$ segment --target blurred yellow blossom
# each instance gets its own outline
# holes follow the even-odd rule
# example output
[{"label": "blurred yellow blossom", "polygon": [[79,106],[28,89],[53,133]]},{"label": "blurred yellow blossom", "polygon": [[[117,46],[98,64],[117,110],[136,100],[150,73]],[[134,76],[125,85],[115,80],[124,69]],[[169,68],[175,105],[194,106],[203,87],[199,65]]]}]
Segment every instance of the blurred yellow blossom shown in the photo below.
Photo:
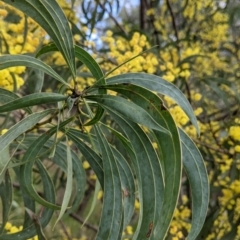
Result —
[{"label": "blurred yellow blossom", "polygon": [[240,126],[231,126],[229,130],[229,136],[233,138],[235,140],[240,141]]},{"label": "blurred yellow blossom", "polygon": [[83,168],[86,169],[90,168],[90,166],[88,162],[87,161],[83,161]]},{"label": "blurred yellow blossom", "polygon": [[2,129],[0,133],[0,135],[1,135],[5,134],[8,130],[9,129]]},{"label": "blurred yellow blossom", "polygon": [[101,199],[103,195],[103,191],[101,189],[98,193],[97,199]]},{"label": "blurred yellow blossom", "polygon": [[234,148],[236,152],[240,152],[240,145],[236,145]]}]

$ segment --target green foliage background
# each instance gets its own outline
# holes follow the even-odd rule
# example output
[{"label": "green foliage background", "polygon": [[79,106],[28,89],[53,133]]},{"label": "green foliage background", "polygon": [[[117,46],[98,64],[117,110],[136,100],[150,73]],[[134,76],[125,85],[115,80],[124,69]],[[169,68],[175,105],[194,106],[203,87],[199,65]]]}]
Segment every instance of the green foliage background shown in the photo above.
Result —
[{"label": "green foliage background", "polygon": [[[2,135],[0,139],[1,166],[0,171],[2,210],[0,239],[28,239],[94,239],[97,235],[97,239],[185,239],[189,233],[188,239],[240,239],[240,181],[239,177],[240,163],[240,123],[239,110],[240,90],[239,75],[240,40],[238,30],[240,7],[238,1],[230,0],[217,1],[175,0],[155,1],[141,0],[135,5],[129,1],[80,1],[6,0],[0,2],[0,120]],[[208,187],[205,166],[207,170],[210,186],[210,200],[208,204]],[[54,210],[61,210],[52,217]],[[80,228],[86,218],[86,224]],[[55,224],[55,232],[51,231]]]}]

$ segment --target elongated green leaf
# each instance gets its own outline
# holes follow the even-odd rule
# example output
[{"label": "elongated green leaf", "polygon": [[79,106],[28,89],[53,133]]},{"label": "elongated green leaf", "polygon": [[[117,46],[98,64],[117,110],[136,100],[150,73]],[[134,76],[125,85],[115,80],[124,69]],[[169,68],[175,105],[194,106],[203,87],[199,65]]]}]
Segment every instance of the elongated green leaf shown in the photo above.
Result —
[{"label": "elongated green leaf", "polygon": [[26,43],[28,32],[29,28],[28,27],[28,18],[25,14],[24,17],[24,27],[23,38],[22,49],[22,51]]},{"label": "elongated green leaf", "polygon": [[[43,182],[45,182],[44,187],[44,191],[46,195],[46,192],[52,193],[51,194],[53,198],[53,202],[55,202],[54,190],[54,186],[52,183],[51,178],[48,173],[44,166],[41,162],[42,161],[37,160],[36,163],[37,166]],[[43,233],[41,223],[40,225],[39,219],[36,215],[32,217],[30,216],[35,227],[37,235],[39,240],[46,240],[46,239]]]},{"label": "elongated green leaf", "polygon": [[[20,184],[20,188],[22,195],[24,206],[26,208],[34,212],[36,211],[35,201],[29,197],[29,196],[26,192],[24,188],[23,189],[21,182],[22,184],[22,178],[20,176],[20,168],[18,167],[14,167],[13,169],[15,173]],[[32,220],[25,210],[24,218],[23,229],[28,228],[33,224],[32,221]],[[32,229],[33,233],[35,230],[33,227]],[[30,232],[27,234],[31,234],[31,230]],[[19,146],[22,147],[22,146],[23,145]],[[14,146],[14,143],[13,144]]]},{"label": "elongated green leaf", "polygon": [[169,82],[168,82],[157,76],[149,74],[143,73],[126,73],[128,74],[123,74],[116,76],[107,79],[107,84],[126,83],[131,83],[148,89],[162,94],[171,97],[186,113],[193,124],[196,128],[199,135],[199,129],[198,125],[197,120],[194,114],[191,106],[186,98],[182,92],[175,86]]},{"label": "elongated green leaf", "polygon": [[[0,88],[0,103],[4,104],[8,102],[10,102],[14,100],[19,99],[19,96],[16,94],[12,92],[5,89]],[[31,114],[32,112],[30,108],[26,108],[24,109],[27,113]]]},{"label": "elongated green leaf", "polygon": [[99,120],[100,121],[101,118],[104,112],[104,109],[100,107],[98,107],[95,115],[91,120],[84,124],[84,126],[88,126],[96,124]]},{"label": "elongated green leaf", "polygon": [[94,210],[97,205],[98,196],[100,189],[101,191],[101,186],[98,180],[96,180],[96,182],[94,192],[92,199],[91,205],[88,213],[81,227],[83,227],[90,217],[94,211]]},{"label": "elongated green leaf", "polygon": [[3,104],[8,102],[19,98],[19,96],[15,93],[11,91],[1,88],[0,89],[0,103]]},{"label": "elongated green leaf", "polygon": [[14,110],[36,105],[56,102],[63,101],[67,99],[67,96],[61,94],[55,93],[50,93],[44,92],[46,93],[34,93],[23,97],[12,101],[0,106],[0,113]]},{"label": "elongated green leaf", "polygon": [[4,177],[3,181],[0,185],[0,195],[2,206],[2,221],[0,229],[0,237],[1,239],[1,235],[8,220],[8,218],[12,204],[12,185],[10,175],[8,171],[6,171],[4,175]]},{"label": "elongated green leaf", "polygon": [[130,120],[134,122],[139,123],[146,126],[147,127],[161,131],[167,134],[169,134],[169,132],[163,127],[158,124],[148,113],[148,112],[143,109],[139,106],[123,98],[116,96],[107,95],[103,94],[104,95],[92,95],[86,96],[86,98],[97,102],[104,108],[110,108],[115,110]]},{"label": "elongated green leaf", "polygon": [[[67,136],[73,141],[76,146],[87,160],[91,167],[95,173],[101,185],[102,189],[104,189],[104,178],[103,171],[102,160],[100,156],[91,148],[85,143],[77,137],[76,138],[78,131],[78,130],[71,129],[67,131]],[[86,136],[86,140],[89,141],[89,140]]]},{"label": "elongated green leaf", "polygon": [[[29,173],[28,169],[24,168],[28,163],[20,167],[21,173],[20,171],[21,176],[23,179],[23,188],[24,186],[26,190],[29,195],[36,201],[44,206],[54,210],[58,210],[62,207],[56,205],[53,203],[47,201],[38,195],[38,194],[35,190],[32,185],[33,185],[32,181],[27,183],[26,182],[26,174]],[[42,181],[46,181],[47,183],[47,187],[46,191],[53,191],[54,193],[54,185],[53,185],[51,177],[48,174],[45,168],[44,169],[43,165],[41,169],[39,169],[39,173],[40,173],[42,177]],[[32,177],[30,173],[30,177],[27,177],[31,179]],[[31,164],[31,168],[32,166],[34,164]],[[38,160],[36,160],[36,164]],[[31,148],[30,149],[31,151]]]},{"label": "elongated green leaf", "polygon": [[6,147],[0,150],[0,184],[1,184],[4,178],[5,174],[5,173],[7,169],[8,164],[11,158],[9,152],[9,146],[6,146]]},{"label": "elongated green leaf", "polygon": [[68,140],[68,138],[66,135],[66,139],[67,155],[67,178],[66,187],[65,191],[61,208],[59,215],[54,225],[54,227],[55,227],[57,223],[62,217],[68,207],[68,203],[69,204],[72,192],[72,177],[73,179],[72,158],[71,151]]},{"label": "elongated green leaf", "polygon": [[[132,171],[127,162],[119,152],[113,147],[112,148],[113,153],[117,160],[118,167],[121,180],[122,190],[124,198],[124,227],[128,226],[127,225],[130,221],[134,210],[135,194],[135,190],[134,179]],[[91,160],[89,160],[91,156],[92,155],[86,154],[86,150],[83,149],[85,148],[89,149],[88,150],[88,151],[92,151],[92,149],[88,147],[89,146],[82,143],[81,141],[81,145],[82,146],[78,147],[89,162],[91,167],[93,166],[93,170],[96,169],[95,166],[95,160],[93,164]],[[98,155],[97,154],[98,162],[97,160],[97,165],[102,169],[100,170],[97,169],[97,176],[101,176],[100,180],[102,181],[103,177],[102,162]],[[74,136],[73,132],[75,132],[79,130],[72,129],[67,132],[72,140],[75,142],[76,140],[74,141]],[[110,130],[114,131],[114,128]],[[88,137],[86,139],[89,141]],[[103,183],[100,184],[103,186]],[[80,141],[78,139],[77,142]],[[94,145],[97,145],[97,141],[96,144]],[[124,138],[123,135],[122,138]]]},{"label": "elongated green leaf", "polygon": [[180,129],[180,133],[183,151],[183,159],[184,169],[187,175],[190,185],[191,189],[192,203],[192,220],[191,227],[187,240],[195,240],[200,232],[205,220],[208,208],[209,198],[209,188],[208,177],[207,173],[202,156],[196,146],[183,130]]},{"label": "elongated green leaf", "polygon": [[102,79],[101,84],[106,84],[105,79],[103,73],[101,69],[97,63],[91,55],[79,46],[76,45],[75,48],[75,57],[85,64],[92,74],[96,80]]},{"label": "elongated green leaf", "polygon": [[[90,54],[80,47],[76,45],[75,48],[75,55],[77,59],[78,59],[85,64],[92,74],[96,81],[99,80],[102,85],[105,85],[106,83],[103,73],[99,65],[98,64]],[[90,122],[90,124],[91,124],[100,120],[103,115],[104,111],[100,106],[99,106],[96,114]],[[106,93],[106,90],[102,89],[104,90],[100,90],[99,93]]]},{"label": "elongated green leaf", "polygon": [[[36,235],[37,234],[37,230],[35,225],[32,221],[28,214],[26,212],[25,216],[24,227],[21,231],[14,233],[2,235],[0,236],[1,240],[14,240],[12,239],[24,240],[28,239]],[[54,189],[49,188],[49,183],[47,179],[44,175],[46,172],[44,168],[40,168],[43,167],[41,163],[39,161],[38,166],[40,175],[41,174],[43,186],[44,188],[44,194],[46,201],[50,202],[51,203],[55,203],[55,198]],[[53,210],[48,208],[44,208],[39,219],[39,223],[41,226],[41,228],[44,228],[49,222],[53,214]],[[24,189],[22,189],[22,184],[20,184],[23,194],[25,207],[26,207],[32,211],[35,212],[35,208],[34,203],[25,193]],[[22,183],[22,179],[19,175],[19,173],[18,172],[19,182]]]},{"label": "elongated green leaf", "polygon": [[[47,115],[55,110],[51,109],[50,110],[46,110],[41,112],[35,113],[28,116],[19,122],[9,129],[6,133],[1,136],[0,137],[0,145],[2,149],[4,149],[15,139],[26,131],[32,127],[37,123],[43,118],[47,116]],[[2,167],[1,165],[0,173],[2,172],[3,168],[5,168],[8,163],[8,160]]]},{"label": "elongated green leaf", "polygon": [[128,84],[117,84],[113,85],[108,85],[103,87],[120,93],[147,111],[152,117],[155,121],[159,123],[171,133],[171,136],[158,131],[154,131],[157,140],[159,153],[160,153],[162,166],[164,171],[164,179],[165,185],[163,207],[159,211],[161,217],[159,221],[155,224],[156,228],[155,227],[154,235],[159,239],[163,239],[167,231],[169,226],[177,203],[181,179],[182,164],[181,157],[181,149],[178,131],[176,125],[173,120],[169,112],[165,110],[163,106],[162,101],[157,95],[150,91],[146,89],[136,85]]},{"label": "elongated green leaf", "polygon": [[[119,170],[119,173],[121,178],[121,182],[122,190],[124,198],[124,228],[128,224],[131,219],[134,210],[135,194],[135,190],[134,179],[133,174],[130,167],[127,162],[119,152],[113,147],[111,147],[114,155],[116,157]],[[70,129],[67,133],[74,142],[74,135],[84,139],[85,140],[89,142],[89,138],[78,130],[74,129]],[[95,163],[94,161],[94,165],[91,160],[89,161],[90,158],[89,155],[85,154],[84,147],[83,142],[79,148],[83,154],[89,162],[91,167],[93,164],[93,171],[95,168]],[[101,176],[100,180],[101,179],[103,179],[102,161],[99,159],[97,162],[98,167],[99,165],[100,170],[96,170],[98,171],[97,176]],[[96,138],[93,138],[94,142],[98,148]],[[114,132],[120,134],[113,129],[109,129]],[[88,144],[84,146],[88,149]],[[127,141],[128,140],[121,136],[123,138]],[[88,150],[91,151],[91,148]],[[76,137],[75,140],[76,142]]]},{"label": "elongated green leaf", "polygon": [[134,212],[135,194],[135,188],[134,177],[130,167],[126,160],[119,151],[118,151],[114,148],[112,148],[113,153],[117,160],[118,167],[121,180],[121,185],[123,196],[124,217],[123,222],[123,228],[125,228],[129,223],[132,217]]},{"label": "elongated green leaf", "polygon": [[98,125],[94,127],[96,133],[100,148],[103,161],[104,181],[104,189],[105,189],[103,197],[103,207],[100,222],[99,230],[96,238],[97,240],[104,239],[118,239],[119,234],[121,230],[121,225],[123,217],[122,206],[122,197],[121,184],[119,172],[115,158],[112,152],[111,148],[106,139]]},{"label": "elongated green leaf", "polygon": [[[70,213],[77,209],[78,208],[85,193],[86,177],[85,171],[82,165],[82,163],[79,159],[77,154],[72,151],[71,152],[73,163],[73,171],[74,177],[76,181],[76,195],[73,200],[72,207],[68,209],[66,213]],[[66,170],[67,168],[66,157],[67,159],[66,147],[63,142],[59,142],[56,147],[56,151],[54,157],[50,160],[60,167],[62,171],[63,171],[67,174]],[[25,150],[29,148],[29,146],[38,138],[34,135],[31,135],[30,137],[29,134],[23,142],[24,147],[23,149]],[[46,154],[41,156],[41,158],[43,158],[48,157],[48,153],[49,149],[53,146],[54,142],[51,138],[45,144],[43,148],[43,152],[46,152]]]},{"label": "elongated green leaf", "polygon": [[34,88],[34,92],[41,92],[42,90],[42,89],[44,82],[44,72],[42,70],[36,69],[34,70],[35,74],[35,78],[37,79],[34,79],[34,83],[35,87]]},{"label": "elongated green leaf", "polygon": [[70,87],[70,85],[59,75],[49,66],[40,60],[30,56],[26,55],[2,55],[4,56],[0,56],[0,70],[10,67],[19,66],[24,66],[34,68],[41,70],[46,73],[50,76],[64,84]]},{"label": "elongated green leaf", "polygon": [[74,49],[72,35],[70,27],[65,15],[64,15],[63,11],[56,1],[40,0],[24,0],[26,1],[18,0],[13,1],[9,0],[1,0],[4,2],[15,7],[20,10],[25,14],[29,16],[37,22],[48,34],[53,40],[62,54],[71,70],[73,76],[75,76],[76,72],[75,64]]},{"label": "elongated green leaf", "polygon": [[[101,84],[106,84],[105,80],[104,75],[100,67],[91,55],[85,50],[79,46],[77,45],[75,45],[75,57],[79,60],[84,64],[85,64],[88,69],[89,69],[93,76],[96,80],[102,79]],[[58,49],[54,43],[50,43],[42,47],[36,55],[37,58],[43,54],[48,53],[54,51],[58,51]]]},{"label": "elongated green leaf", "polygon": [[[69,133],[80,139],[90,143],[91,141],[92,138],[96,143],[97,141],[96,135],[92,134],[93,133],[88,133],[84,132],[81,130],[73,128],[68,128],[66,132],[67,136]],[[102,160],[99,161],[102,162]]]},{"label": "elongated green leaf", "polygon": [[[150,140],[141,128],[136,124],[127,120],[115,111],[111,110],[111,114],[114,119],[119,125],[126,134],[131,142],[136,158],[130,158],[134,161],[133,163],[137,179],[139,196],[140,204],[140,212],[138,224],[137,228],[134,234],[133,239],[142,239],[149,238],[153,232],[153,228],[158,220],[158,210],[162,207],[164,191],[164,186],[162,173],[161,169],[160,162],[156,153]],[[110,111],[109,109],[106,110]]]},{"label": "elongated green leaf", "polygon": [[[70,213],[77,209],[79,206],[83,197],[85,192],[86,178],[85,170],[84,169],[81,162],[78,157],[77,154],[72,151],[71,152],[72,160],[73,160],[72,164],[73,166],[72,168],[74,176],[76,180],[76,195],[73,201],[71,208],[66,211],[66,213]],[[61,167],[63,171],[66,171],[67,167],[66,162],[66,147],[63,143],[59,143],[56,148],[56,152],[54,157],[52,161]],[[51,147],[53,143],[50,141],[47,142],[48,147]]]},{"label": "elongated green leaf", "polygon": [[[122,188],[124,199],[124,216],[123,229],[127,226],[130,221],[134,211],[135,195],[135,186],[134,175],[130,166],[128,162],[118,150],[114,147],[112,147],[113,152],[116,157],[118,165],[121,181]],[[112,132],[124,145],[125,147],[127,144],[127,151],[129,159],[131,159],[135,158],[134,155],[130,141],[126,138],[119,132],[112,128],[102,123],[100,124]]]},{"label": "elongated green leaf", "polygon": [[[134,210],[135,192],[134,178],[130,167],[127,162],[124,158],[115,148],[111,146],[113,153],[117,160],[118,167],[121,180],[122,189],[124,197],[124,228],[128,224],[131,219]],[[74,136],[78,136],[86,141],[90,142],[89,138],[78,130],[74,129],[67,130],[67,134],[69,134],[70,138],[72,137],[73,142]],[[78,147],[82,153],[89,162],[91,166],[93,165],[93,170],[96,169],[95,167],[95,163],[94,161],[94,165],[91,160],[89,161],[89,159],[91,159],[88,154],[85,153],[83,141],[81,145],[81,146]],[[97,176],[101,176],[100,180],[103,179],[102,161],[100,159],[96,162],[100,169],[97,168]],[[92,137],[96,147],[99,148],[96,138]],[[120,134],[113,129],[107,126],[105,126],[115,133],[119,135]],[[121,135],[121,139],[123,137],[126,142],[128,140]],[[84,145],[88,149],[88,145]],[[89,151],[92,151],[90,147]],[[97,150],[100,151],[100,149]],[[75,140],[76,142],[76,137]]]},{"label": "elongated green leaf", "polygon": [[159,239],[164,239],[166,235],[172,219],[176,205],[177,205],[180,187],[181,186],[182,166],[181,148],[178,130],[174,121],[171,115],[168,111],[163,111],[161,115],[163,118],[167,127],[172,135],[170,136],[164,137],[162,133],[154,131],[161,155],[164,168],[165,189],[164,194],[164,201],[163,206],[160,212],[160,218],[157,224],[154,232],[154,236],[159,237]]},{"label": "elongated green leaf", "polygon": [[35,57],[37,58],[44,54],[55,51],[59,51],[55,43],[53,42],[51,42],[45,45],[41,48],[40,49],[36,54]]},{"label": "elongated green leaf", "polygon": [[[50,137],[55,133],[58,128],[58,126],[55,127],[51,128],[47,133],[42,135],[38,139],[33,142],[26,152],[22,160],[23,163],[27,163],[25,164],[20,166],[20,172],[22,179],[22,184],[30,196],[36,201],[45,206],[49,208],[56,209],[54,210],[60,209],[60,206],[47,202],[46,200],[39,196],[33,186],[32,179],[32,168],[35,161],[36,160],[41,149]],[[73,120],[73,118],[71,118],[67,120],[60,124],[59,128],[61,128]],[[52,184],[51,179],[50,179],[46,177],[46,181],[47,179],[50,187]]]},{"label": "elongated green leaf", "polygon": [[[21,187],[22,195],[23,197],[24,207],[34,212],[36,211],[36,206],[35,201],[31,198],[29,196],[26,191],[25,191],[23,187]],[[30,227],[33,223],[32,224],[32,220],[25,210],[24,222],[23,225],[23,229]],[[14,169],[15,171],[16,173],[16,168]],[[18,175],[18,180],[19,178],[19,173]],[[20,181],[18,182],[21,182],[21,178]],[[52,209],[51,211],[53,212]],[[33,231],[35,230],[34,228]],[[19,171],[19,168],[18,169]]]}]

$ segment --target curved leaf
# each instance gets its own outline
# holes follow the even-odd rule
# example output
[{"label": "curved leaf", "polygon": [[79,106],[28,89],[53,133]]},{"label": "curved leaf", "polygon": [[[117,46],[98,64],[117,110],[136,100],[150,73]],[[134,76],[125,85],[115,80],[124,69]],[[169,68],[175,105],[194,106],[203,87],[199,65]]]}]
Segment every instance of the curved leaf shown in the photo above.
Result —
[{"label": "curved leaf", "polygon": [[121,181],[121,185],[123,196],[123,202],[124,212],[123,217],[124,215],[123,224],[123,228],[125,228],[129,223],[132,217],[134,212],[135,194],[135,188],[134,177],[130,167],[127,161],[126,160],[119,151],[113,147],[112,149],[113,153],[116,158],[118,166]]},{"label": "curved leaf", "polygon": [[0,195],[2,206],[2,221],[0,229],[0,237],[1,239],[1,235],[8,220],[8,215],[9,215],[12,204],[12,200],[13,196],[12,191],[12,184],[9,172],[7,171],[6,170],[4,177],[3,182],[1,182],[0,187]]},{"label": "curved leaf", "polygon": [[[104,75],[99,65],[98,64],[91,55],[79,46],[76,45],[75,48],[75,54],[76,58],[80,60],[81,62],[85,64],[92,74],[96,81],[99,80],[102,85],[105,85],[106,83],[106,79],[105,81]],[[103,115],[104,111],[99,105],[96,114],[88,124],[92,124],[95,122],[99,121]],[[104,90],[100,90],[99,93],[106,93],[106,91]]]},{"label": "curved leaf", "polygon": [[[113,146],[112,148],[113,152],[117,159],[118,163],[120,176],[121,178],[121,182],[124,199],[124,215],[123,228],[125,228],[130,221],[134,211],[135,195],[135,184],[134,175],[136,174],[131,171],[133,170],[130,166],[128,162],[120,152]],[[137,161],[132,159],[136,159],[130,141],[126,138],[119,132],[109,126],[105,125],[106,124],[101,123],[104,127],[111,131],[124,146],[128,156],[133,162]]]},{"label": "curved leaf", "polygon": [[179,133],[175,123],[171,115],[168,111],[163,111],[161,115],[165,122],[167,128],[171,132],[172,136],[163,136],[161,132],[154,131],[161,155],[164,168],[165,182],[164,201],[162,209],[161,209],[159,222],[157,223],[156,228],[154,232],[154,236],[159,237],[159,239],[164,239],[173,217],[174,211],[178,201],[179,191],[181,186],[182,168],[182,159],[181,155],[182,149],[181,149]]},{"label": "curved leaf", "polygon": [[46,240],[46,238],[43,232],[41,224],[40,224],[38,216],[33,212],[29,209],[27,208],[24,210],[28,213],[29,217],[32,221],[35,227],[36,231],[37,238],[40,240]]},{"label": "curved leaf", "polygon": [[[72,170],[73,170],[74,177],[76,180],[76,195],[73,201],[71,208],[66,211],[66,213],[70,213],[77,209],[83,197],[85,192],[86,176],[85,171],[83,167],[81,162],[78,157],[77,154],[72,151],[71,152],[72,160],[73,160],[72,164],[73,164]],[[66,171],[66,147],[63,143],[59,143],[56,148],[56,152],[54,158],[51,160],[58,165],[61,166],[62,170]],[[51,146],[51,142],[47,143],[50,148]]]},{"label": "curved leaf", "polygon": [[67,179],[65,192],[64,194],[62,203],[60,212],[58,217],[54,225],[54,227],[55,227],[57,223],[62,217],[68,207],[72,193],[72,180],[73,176],[72,161],[72,156],[70,146],[68,141],[68,137],[66,135],[66,145],[67,159],[66,157],[67,167],[66,169],[67,173]]},{"label": "curved leaf", "polygon": [[36,69],[34,70],[35,76],[35,78],[33,83],[34,85],[34,92],[41,92],[42,90],[42,89],[44,82],[44,72],[38,69]]},{"label": "curved leaf", "polygon": [[1,184],[3,180],[5,175],[6,169],[7,171],[8,163],[9,163],[11,159],[9,146],[6,147],[0,150],[0,182]]},{"label": "curved leaf", "polygon": [[169,132],[163,127],[158,124],[148,113],[148,112],[143,109],[139,106],[123,98],[116,96],[107,95],[103,94],[104,95],[93,95],[85,96],[85,98],[91,100],[95,101],[100,104],[103,108],[110,108],[115,110],[120,113],[127,118],[132,121],[144,125],[149,128],[155,129],[159,131],[161,131],[167,134],[169,134]]},{"label": "curved leaf", "polygon": [[106,82],[103,73],[101,69],[97,63],[91,55],[82,48],[79,46],[75,45],[75,57],[85,64],[92,74],[95,79],[97,80],[102,79],[101,84],[106,84]]},{"label": "curved leaf", "polygon": [[[49,208],[57,210],[61,207],[46,201],[46,200],[39,196],[35,189],[34,188],[32,182],[32,168],[37,157],[41,149],[50,137],[55,133],[58,128],[58,126],[56,126],[52,128],[47,132],[34,141],[27,150],[22,160],[23,163],[27,163],[25,164],[20,166],[20,174],[22,178],[22,184],[26,190],[29,195],[36,201],[45,206]],[[71,118],[67,120],[60,124],[59,128],[61,128],[71,122],[73,118]],[[49,180],[49,186],[53,185],[52,184],[51,179],[47,179]]]},{"label": "curved leaf", "polygon": [[8,102],[0,107],[0,113],[2,112],[6,112],[14,110],[23,108],[37,105],[41,104],[45,104],[57,102],[66,100],[67,98],[67,96],[61,94],[55,93],[50,93],[44,92],[46,93],[36,93],[30,94],[21,98],[19,98],[10,102]]},{"label": "curved leaf", "polygon": [[41,47],[38,51],[35,56],[37,58],[44,54],[55,51],[59,51],[55,43],[53,42],[51,42]]},{"label": "curved leaf", "polygon": [[10,67],[19,66],[24,66],[39,69],[37,70],[41,70],[46,73],[50,76],[59,81],[65,85],[71,87],[68,83],[49,66],[40,60],[30,56],[26,55],[2,55],[4,56],[0,56],[0,70]]},{"label": "curved leaf", "polygon": [[13,1],[9,0],[1,0],[4,2],[20,10],[25,14],[29,16],[37,22],[48,34],[53,40],[62,54],[71,70],[73,76],[77,75],[76,74],[75,62],[74,49],[72,35],[70,27],[65,15],[64,15],[63,11],[56,1],[40,0],[24,0],[26,1],[18,0]]},{"label": "curved leaf", "polygon": [[[54,109],[51,109],[32,114],[28,116],[19,122],[9,129],[6,133],[1,136],[0,137],[0,145],[2,149],[4,149],[15,139],[32,127],[37,123],[43,118],[47,116],[50,113],[56,110]],[[1,167],[0,172],[6,167],[9,162],[10,161],[6,161]]]},{"label": "curved leaf", "polygon": [[[13,92],[7,90],[2,88],[0,88],[0,103],[5,104],[5,103],[21,98],[18,95]],[[30,108],[26,108],[24,109],[27,113],[31,114],[32,112]]]},{"label": "curved leaf", "polygon": [[104,176],[104,189],[105,189],[103,197],[103,207],[101,215],[99,230],[96,238],[97,240],[104,239],[118,239],[119,234],[121,230],[123,216],[122,207],[122,195],[120,177],[119,172],[116,161],[115,156],[114,156],[110,146],[107,141],[99,126],[94,126],[102,156]]},{"label": "curved leaf", "polygon": [[84,126],[88,126],[93,125],[100,121],[101,118],[104,112],[104,109],[99,106],[98,107],[95,115],[91,120],[84,124]]},{"label": "curved leaf", "polygon": [[[112,146],[111,147],[113,153],[117,160],[118,167],[121,180],[122,190],[124,197],[124,228],[128,224],[131,219],[134,210],[135,192],[135,187],[133,174],[130,167],[127,162],[121,154]],[[102,188],[103,188],[103,178],[102,159],[97,155],[95,153],[90,147],[79,139],[75,138],[77,136],[89,142],[89,138],[78,130],[74,129],[68,129],[67,134],[71,140],[76,143],[79,149],[84,156],[87,160],[99,179],[100,179]],[[92,137],[96,147],[97,146],[98,148],[96,138]],[[105,126],[106,127],[113,131],[117,134],[115,130]],[[82,143],[79,147],[79,140]],[[91,150],[95,158],[92,157]],[[89,152],[87,154],[86,150]],[[95,166],[97,163],[97,167]],[[120,137],[124,138],[123,136]]]},{"label": "curved leaf", "polygon": [[126,121],[124,117],[120,115],[116,112],[107,108],[111,115],[119,125],[126,134],[131,143],[135,153],[136,157],[131,158],[135,171],[137,179],[138,188],[140,204],[140,214],[137,228],[134,234],[133,239],[142,239],[149,238],[153,232],[153,228],[155,225],[158,218],[158,210],[162,207],[164,191],[164,186],[161,169],[160,162],[150,140],[141,128],[136,124],[130,121]]},{"label": "curved leaf", "polygon": [[101,186],[98,180],[96,180],[96,182],[94,192],[92,199],[90,208],[87,215],[86,216],[83,223],[82,224],[81,229],[84,226],[89,219],[92,214],[93,213],[95,208],[97,205],[98,196],[100,189],[101,191]]},{"label": "curved leaf", "polygon": [[187,240],[195,240],[200,232],[205,220],[208,208],[209,198],[209,188],[208,177],[207,173],[202,156],[196,146],[183,130],[179,129],[180,133],[183,151],[183,159],[184,169],[187,175],[190,184],[192,200],[192,220],[191,227]]},{"label": "curved leaf", "polygon": [[154,131],[155,136],[158,144],[158,150],[160,154],[161,158],[161,163],[163,167],[164,173],[164,179],[165,185],[163,207],[159,209],[159,213],[161,217],[159,221],[155,224],[155,228],[154,235],[159,239],[163,239],[165,234],[166,234],[169,226],[178,200],[178,196],[181,182],[182,160],[181,159],[181,148],[178,130],[174,121],[169,112],[165,110],[163,106],[162,101],[157,95],[150,91],[146,89],[136,85],[128,84],[117,84],[113,85],[107,85],[103,87],[117,92],[125,96],[133,102],[140,106],[148,112],[156,122],[157,122],[171,133],[171,136],[158,131]]},{"label": "curved leaf", "polygon": [[190,104],[182,92],[174,85],[155,75],[148,74],[144,73],[126,73],[128,74],[123,74],[116,76],[110,77],[112,78],[107,79],[107,84],[126,83],[131,83],[146,88],[155,92],[157,92],[170,97],[184,110],[193,124],[196,128],[199,135],[199,129],[198,125],[197,120],[193,112],[192,108]]},{"label": "curved leaf", "polygon": [[[103,171],[102,160],[100,156],[91,148],[85,143],[76,136],[77,129],[75,132],[74,129],[69,129],[66,134],[72,140],[76,146],[87,160],[97,177],[99,181],[102,188],[103,190],[104,188],[104,176]],[[87,140],[89,140],[88,138]],[[74,131],[71,131],[72,130]]]},{"label": "curved leaf", "polygon": [[[34,236],[37,234],[36,224],[32,222],[30,217],[25,212],[25,218],[24,227],[21,231],[14,233],[2,235],[0,236],[1,240],[12,240],[14,239],[25,240]],[[47,201],[51,203],[55,203],[55,198],[54,189],[52,189],[49,185],[48,177],[46,178],[47,177],[43,174],[46,174],[46,170],[45,170],[40,162],[38,162],[38,167],[40,175],[41,174],[43,186],[44,188],[44,195]],[[53,210],[48,208],[44,208],[38,221],[40,225],[39,228],[44,228],[49,222],[53,214]],[[24,201],[25,207],[29,208],[33,211],[35,210],[34,203],[25,195],[25,191],[23,190]],[[20,183],[22,182],[22,178],[20,176],[19,179]],[[22,189],[22,184],[21,187]]]},{"label": "curved leaf", "polygon": [[[91,55],[85,50],[79,46],[77,45],[75,45],[75,57],[79,60],[84,64],[85,64],[88,69],[89,69],[93,76],[96,80],[100,80],[101,79],[100,83],[104,85],[105,84],[106,84],[105,80],[104,75],[100,67]],[[58,51],[58,49],[54,43],[49,43],[41,48],[36,55],[37,58],[43,54],[54,51]]]},{"label": "curved leaf", "polygon": [[[77,193],[73,200],[72,207],[66,211],[66,213],[70,213],[78,208],[80,204],[85,192],[86,176],[85,171],[82,165],[82,163],[75,152],[71,151],[72,158],[73,162],[72,161],[73,167],[72,166],[74,177],[76,181],[76,191]],[[67,167],[66,160],[66,147],[63,142],[59,142],[56,147],[56,151],[54,157],[50,160],[60,167],[62,171],[66,172]],[[23,143],[24,147],[23,149],[28,149],[29,147],[37,138],[35,135],[29,135],[24,139]],[[43,148],[43,152],[46,152],[46,154],[40,157],[44,159],[45,156],[48,156],[48,152],[51,147],[53,146],[54,142],[53,140],[49,139],[45,144]]]}]

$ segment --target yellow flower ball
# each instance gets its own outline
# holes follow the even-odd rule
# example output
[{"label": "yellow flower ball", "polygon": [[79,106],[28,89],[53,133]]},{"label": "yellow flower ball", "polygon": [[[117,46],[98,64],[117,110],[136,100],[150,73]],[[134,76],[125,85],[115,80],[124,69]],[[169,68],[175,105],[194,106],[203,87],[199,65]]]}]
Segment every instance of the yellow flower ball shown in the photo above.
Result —
[{"label": "yellow flower ball", "polygon": [[234,148],[235,151],[240,153],[240,145],[236,145]]},{"label": "yellow flower ball", "polygon": [[0,9],[0,17],[5,17],[9,14],[8,13],[5,9]]},{"label": "yellow flower ball", "polygon": [[98,193],[97,199],[101,200],[99,199],[101,199],[103,195],[103,191],[101,189]]},{"label": "yellow flower ball", "polygon": [[9,231],[10,233],[14,233],[19,232],[19,228],[15,226],[12,226]]},{"label": "yellow flower ball", "polygon": [[140,204],[138,200],[135,200],[135,209],[138,210],[140,209]]},{"label": "yellow flower ball", "polygon": [[83,162],[83,167],[84,169],[88,169],[90,166],[88,162],[86,161]]},{"label": "yellow flower ball", "polygon": [[6,231],[10,231],[10,230],[12,226],[13,225],[9,222],[7,222],[4,228]]},{"label": "yellow flower ball", "polygon": [[195,95],[194,93],[193,100],[197,101],[201,100],[202,96],[200,93],[196,93]]},{"label": "yellow flower ball", "polygon": [[0,133],[0,135],[1,135],[5,134],[8,130],[9,129],[2,129]]},{"label": "yellow flower ball", "polygon": [[132,226],[128,225],[126,228],[126,230],[127,234],[132,235],[133,234],[133,230]]}]

